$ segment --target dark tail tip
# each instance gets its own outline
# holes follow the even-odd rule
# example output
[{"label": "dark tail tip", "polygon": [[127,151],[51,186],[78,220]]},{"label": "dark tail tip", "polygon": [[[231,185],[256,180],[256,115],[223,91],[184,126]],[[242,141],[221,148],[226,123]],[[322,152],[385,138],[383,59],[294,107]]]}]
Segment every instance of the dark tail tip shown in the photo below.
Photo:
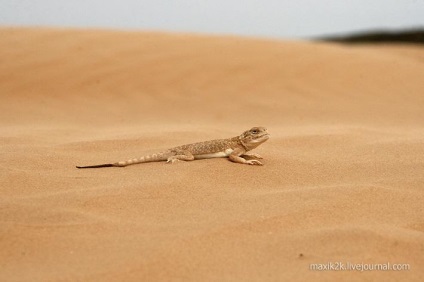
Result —
[{"label": "dark tail tip", "polygon": [[112,164],[102,164],[100,165],[84,166],[76,166],[76,168],[80,169],[91,168],[95,168],[110,167],[114,167],[114,165]]}]

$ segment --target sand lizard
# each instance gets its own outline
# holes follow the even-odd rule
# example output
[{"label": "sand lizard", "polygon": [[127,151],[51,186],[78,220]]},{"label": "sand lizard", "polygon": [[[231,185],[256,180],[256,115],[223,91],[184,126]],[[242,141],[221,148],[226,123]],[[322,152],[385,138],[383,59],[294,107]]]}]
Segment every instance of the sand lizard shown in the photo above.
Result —
[{"label": "sand lizard", "polygon": [[[197,159],[205,159],[223,157],[227,157],[232,161],[237,163],[253,165],[263,165],[260,161],[256,160],[263,158],[257,154],[247,154],[247,152],[257,147],[269,139],[269,135],[265,127],[253,127],[253,128],[244,132],[240,135],[232,138],[214,140],[190,144],[180,146],[158,153],[145,156],[135,159],[106,164],[86,166],[77,166],[77,168],[89,168],[112,167],[124,167],[129,165],[150,162],[166,161],[169,163],[173,163],[177,161],[189,161]],[[245,160],[246,156],[256,159]]]}]

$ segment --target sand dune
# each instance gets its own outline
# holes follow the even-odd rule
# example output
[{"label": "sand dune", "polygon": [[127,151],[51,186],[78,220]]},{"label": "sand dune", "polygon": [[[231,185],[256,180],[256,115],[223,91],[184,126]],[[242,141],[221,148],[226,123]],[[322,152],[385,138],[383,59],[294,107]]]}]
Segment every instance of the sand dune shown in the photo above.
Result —
[{"label": "sand dune", "polygon": [[[1,148],[0,179],[0,281],[318,281],[339,280],[420,281],[424,275],[424,175],[424,48],[409,46],[345,46],[325,43],[295,42],[180,34],[44,29],[23,29],[1,28],[0,33],[0,144]],[[186,143],[235,136],[256,125],[267,126],[273,137],[256,151],[265,157],[263,167],[237,165],[224,158],[174,164],[153,163],[117,168],[77,171],[75,165],[111,162],[136,157]],[[311,271],[309,265],[330,263],[409,264],[409,271]]]}]

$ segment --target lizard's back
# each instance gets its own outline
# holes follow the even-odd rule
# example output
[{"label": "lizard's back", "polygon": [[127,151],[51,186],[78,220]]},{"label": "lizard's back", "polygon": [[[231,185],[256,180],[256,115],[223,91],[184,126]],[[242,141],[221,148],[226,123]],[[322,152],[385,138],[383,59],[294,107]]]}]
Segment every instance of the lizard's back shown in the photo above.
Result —
[{"label": "lizard's back", "polygon": [[233,140],[233,138],[231,139],[220,139],[201,142],[183,145],[174,148],[170,150],[173,151],[188,151],[192,153],[194,155],[198,155],[209,154],[214,153],[225,152],[226,150],[233,149],[237,146],[238,146],[237,140]]}]

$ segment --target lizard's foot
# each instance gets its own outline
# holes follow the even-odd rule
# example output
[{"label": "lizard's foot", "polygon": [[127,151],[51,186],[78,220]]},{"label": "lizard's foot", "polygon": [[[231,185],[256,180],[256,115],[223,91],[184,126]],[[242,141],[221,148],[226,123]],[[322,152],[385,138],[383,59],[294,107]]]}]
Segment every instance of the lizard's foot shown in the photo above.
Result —
[{"label": "lizard's foot", "polygon": [[167,159],[168,164],[169,163],[174,163],[180,161],[189,161],[194,160],[194,156],[188,151],[180,151],[182,152],[177,151],[176,153],[178,154],[171,156]]},{"label": "lizard's foot", "polygon": [[170,156],[166,162],[170,164],[176,163],[180,161],[180,159],[176,156],[171,156],[171,158]]},{"label": "lizard's foot", "polygon": [[180,161],[179,160],[179,159],[174,156],[172,156],[167,159],[167,163],[169,163],[173,164]]},{"label": "lizard's foot", "polygon": [[256,160],[248,160],[247,159],[246,164],[253,165],[258,165],[262,166],[263,165],[260,161]]},{"label": "lizard's foot", "polygon": [[250,154],[245,154],[244,156],[252,158],[260,159],[264,159],[263,158],[261,155],[254,153],[248,153]]}]

